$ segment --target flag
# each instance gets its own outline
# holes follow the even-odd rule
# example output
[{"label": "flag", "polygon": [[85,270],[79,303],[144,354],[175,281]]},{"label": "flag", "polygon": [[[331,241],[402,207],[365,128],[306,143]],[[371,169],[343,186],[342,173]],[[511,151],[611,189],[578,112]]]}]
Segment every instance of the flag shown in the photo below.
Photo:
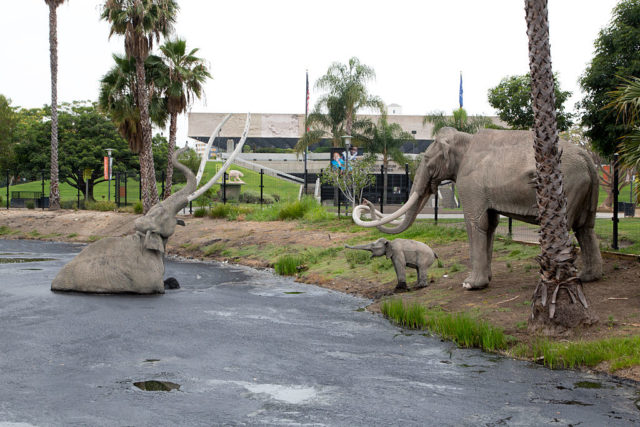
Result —
[{"label": "flag", "polygon": [[308,114],[309,100],[310,96],[309,91],[309,87],[308,70],[306,73],[306,97],[305,116],[305,131],[308,132],[309,130],[308,126],[306,124]]},{"label": "flag", "polygon": [[462,74],[460,71],[460,77],[459,96],[459,104],[461,110],[463,107],[463,85]]}]

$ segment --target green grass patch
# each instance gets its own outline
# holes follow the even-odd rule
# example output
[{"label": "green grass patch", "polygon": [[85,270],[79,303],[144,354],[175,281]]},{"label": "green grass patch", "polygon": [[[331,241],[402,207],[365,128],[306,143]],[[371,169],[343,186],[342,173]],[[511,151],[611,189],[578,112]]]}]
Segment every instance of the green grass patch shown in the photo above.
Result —
[{"label": "green grass patch", "polygon": [[68,238],[72,238],[77,237],[78,234],[76,233],[71,233],[66,236]]},{"label": "green grass patch", "polygon": [[400,299],[384,300],[381,305],[382,314],[397,324],[414,329],[426,329],[441,336],[446,339],[450,339],[461,347],[478,348],[488,351],[494,351],[507,348],[510,339],[504,333],[502,329],[495,327],[484,321],[464,313],[447,313],[440,310],[429,310],[417,303],[413,303],[407,306]]},{"label": "green grass patch", "polygon": [[530,358],[541,361],[545,366],[553,369],[562,368],[574,368],[580,366],[594,367],[602,362],[609,361],[611,372],[640,364],[640,337],[618,337],[595,341],[561,342],[553,342],[545,338],[536,339],[531,345],[520,344],[514,347],[513,352],[515,356]]},{"label": "green grass patch", "polygon": [[345,253],[345,257],[350,268],[353,269],[357,267],[355,266],[368,264],[372,262],[371,254],[367,251],[359,250],[347,250]]},{"label": "green grass patch", "polygon": [[282,275],[290,276],[296,274],[304,264],[304,257],[298,255],[294,255],[286,254],[287,255],[280,256],[274,265],[274,268],[277,274]]},{"label": "green grass patch", "polygon": [[0,226],[0,236],[3,235],[7,235],[12,234],[12,230],[8,227],[4,225],[2,226]]},{"label": "green grass patch", "polygon": [[99,240],[103,238],[101,237],[103,236],[91,235],[88,237],[88,241],[90,242],[94,242]]}]

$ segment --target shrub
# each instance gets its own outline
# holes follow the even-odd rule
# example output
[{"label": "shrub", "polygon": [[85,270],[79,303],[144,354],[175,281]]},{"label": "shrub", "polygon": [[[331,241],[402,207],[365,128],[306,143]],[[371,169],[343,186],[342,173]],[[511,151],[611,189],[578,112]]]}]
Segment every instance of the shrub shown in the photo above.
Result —
[{"label": "shrub", "polygon": [[232,214],[233,206],[229,204],[217,204],[210,209],[208,214],[210,218],[228,218]]},{"label": "shrub", "polygon": [[195,210],[193,214],[194,217],[199,218],[206,216],[207,212],[207,211],[204,207],[200,207]]},{"label": "shrub", "polygon": [[74,209],[72,210],[81,209],[85,209],[85,202],[84,200],[80,200],[80,207],[78,207],[78,204],[76,200],[62,200],[61,203],[61,208],[64,209]]},{"label": "shrub", "polygon": [[279,257],[274,266],[276,273],[280,275],[294,275],[298,272],[300,268],[304,263],[304,258],[300,256],[296,255],[284,255]]},{"label": "shrub", "polygon": [[35,202],[31,200],[29,200],[25,202],[25,204],[26,208],[31,209],[35,209]]},{"label": "shrub", "polygon": [[133,210],[135,214],[142,214],[143,210],[143,206],[142,201],[138,200],[133,205]]},{"label": "shrub", "polygon": [[90,202],[86,204],[86,208],[89,210],[104,211],[112,211],[116,209],[116,203],[112,201],[99,201],[95,202]]},{"label": "shrub", "polygon": [[[243,203],[256,204],[260,204],[260,193],[249,190],[246,190],[241,193],[239,197],[239,202]],[[268,195],[263,195],[263,204],[270,204],[274,203],[274,198]]]},{"label": "shrub", "polygon": [[292,203],[288,203],[282,206],[278,214],[278,219],[283,220],[290,220],[299,219],[303,217],[306,211],[306,206],[301,201],[297,201]]}]

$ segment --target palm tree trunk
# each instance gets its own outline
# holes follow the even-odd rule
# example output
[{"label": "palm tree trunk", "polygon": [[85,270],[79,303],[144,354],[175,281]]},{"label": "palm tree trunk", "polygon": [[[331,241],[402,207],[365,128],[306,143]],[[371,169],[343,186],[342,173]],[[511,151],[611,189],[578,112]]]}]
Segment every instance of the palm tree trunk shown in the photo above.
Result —
[{"label": "palm tree trunk", "polygon": [[536,196],[540,222],[540,238],[541,254],[538,259],[541,267],[541,277],[533,296],[532,307],[532,316],[529,324],[530,330],[553,334],[578,326],[593,324],[598,320],[589,308],[575,265],[576,253],[571,244],[567,226],[566,196],[563,187],[563,176],[560,170],[560,154],[558,150],[558,139],[551,60],[547,11],[547,0],[525,0],[527,31],[529,42],[529,56],[532,85],[532,102],[534,114],[534,145],[536,164]]},{"label": "palm tree trunk", "polygon": [[141,57],[136,57],[136,67],[138,98],[143,142],[141,151],[139,155],[142,186],[143,213],[146,213],[154,205],[158,202],[158,195],[156,183],[155,172],[152,149],[152,132],[149,111],[149,101],[145,75],[144,61]]},{"label": "palm tree trunk", "polygon": [[383,188],[383,204],[386,205],[387,203],[387,197],[388,175],[388,159],[386,153],[383,156]]},{"label": "palm tree trunk", "polygon": [[54,210],[60,209],[59,179],[58,164],[58,125],[57,102],[57,71],[58,67],[57,60],[57,4],[53,1],[47,1],[49,8],[49,24],[50,60],[51,82],[51,142],[50,165],[50,184],[49,209]]},{"label": "palm tree trunk", "polygon": [[173,164],[172,160],[175,149],[176,144],[177,122],[177,113],[171,113],[170,118],[169,140],[168,153],[168,163],[167,167],[166,176],[165,192],[163,196],[163,200],[167,198],[171,195],[172,187]]}]

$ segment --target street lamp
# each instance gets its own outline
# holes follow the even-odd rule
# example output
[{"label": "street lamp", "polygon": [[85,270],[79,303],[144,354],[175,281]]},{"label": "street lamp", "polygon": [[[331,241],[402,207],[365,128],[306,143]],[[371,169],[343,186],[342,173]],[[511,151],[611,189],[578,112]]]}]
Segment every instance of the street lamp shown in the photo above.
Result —
[{"label": "street lamp", "polygon": [[106,150],[108,154],[107,177],[108,175],[108,201],[110,201],[110,192],[111,180],[112,160],[112,151],[115,150],[111,148],[107,148]]},{"label": "street lamp", "polygon": [[[345,174],[349,174],[349,162],[348,164],[349,159],[351,140],[352,137],[350,135],[346,135],[341,137],[344,139],[345,151]],[[355,197],[354,190],[352,187],[352,203],[355,204]],[[352,205],[352,209],[353,207],[355,205]]]}]

